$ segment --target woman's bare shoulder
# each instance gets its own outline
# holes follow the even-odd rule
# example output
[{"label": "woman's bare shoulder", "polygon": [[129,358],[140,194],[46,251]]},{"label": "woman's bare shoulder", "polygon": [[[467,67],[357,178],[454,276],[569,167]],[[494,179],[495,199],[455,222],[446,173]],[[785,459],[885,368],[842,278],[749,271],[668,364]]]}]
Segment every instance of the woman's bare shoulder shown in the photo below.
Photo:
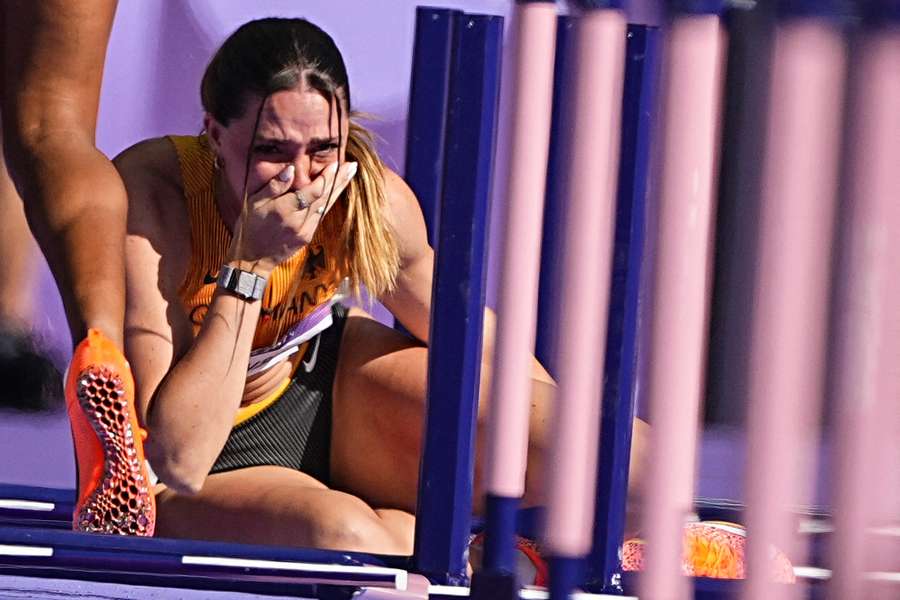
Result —
[{"label": "woman's bare shoulder", "polygon": [[183,186],[178,159],[174,146],[168,138],[163,137],[144,140],[124,150],[113,161],[124,182],[129,197],[129,213],[143,220],[148,218],[163,228],[183,222],[186,215],[184,203],[179,200],[183,197]]},{"label": "woman's bare shoulder", "polygon": [[173,143],[167,138],[153,138],[138,143],[123,151],[113,161],[125,184],[129,202],[128,227],[129,235],[148,239],[157,251],[180,256],[190,254],[190,235],[188,214],[183,198],[183,186],[178,159]]},{"label": "woman's bare shoulder", "polygon": [[137,143],[121,152],[113,161],[130,191],[143,192],[139,195],[182,194],[182,186],[180,169],[174,145],[167,137],[148,139]]},{"label": "woman's bare shoulder", "polygon": [[412,268],[431,256],[424,217],[418,200],[412,190],[399,174],[386,167],[384,171],[386,200],[385,205],[387,220],[393,231],[398,247],[401,270]]},{"label": "woman's bare shoulder", "polygon": [[403,178],[389,167],[385,166],[382,171],[384,179],[384,187],[386,206],[389,211],[389,218],[395,219],[399,216],[401,220],[409,216],[410,210],[414,215],[416,212],[421,213],[418,202],[412,190]]}]

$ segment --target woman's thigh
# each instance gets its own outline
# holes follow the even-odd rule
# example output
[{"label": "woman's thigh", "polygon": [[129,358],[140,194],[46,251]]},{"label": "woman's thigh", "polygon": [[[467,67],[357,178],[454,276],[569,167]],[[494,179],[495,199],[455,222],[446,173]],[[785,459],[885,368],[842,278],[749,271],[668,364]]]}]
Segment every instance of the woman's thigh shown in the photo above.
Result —
[{"label": "woman's thigh", "polygon": [[333,411],[331,449],[331,482],[336,487],[358,495],[374,506],[387,506],[412,512],[415,508],[426,389],[427,348],[415,340],[374,320],[360,309],[351,309],[344,329],[333,389]]},{"label": "woman's thigh", "polygon": [[411,553],[414,524],[412,516],[398,511],[374,510],[357,497],[328,488],[310,476],[288,468],[272,466],[259,466],[210,475],[199,493],[193,496],[181,495],[165,489],[157,494],[157,536],[218,541],[296,546],[341,550],[398,554]]},{"label": "woman's thigh", "polygon": [[[410,512],[415,512],[424,424],[428,351],[426,347],[405,335],[375,321],[362,311],[354,308],[348,318],[342,340],[333,391],[333,417],[331,451],[331,478],[334,486],[359,496],[374,506],[395,508]],[[556,391],[554,385],[533,379],[530,401],[529,436],[524,505],[531,506],[545,503],[542,473],[549,467],[545,464],[550,438],[550,417]],[[475,511],[480,513],[487,428],[486,423],[490,396],[491,364],[488,357],[482,362],[476,436],[474,485]],[[646,456],[646,424],[635,419],[631,463],[632,493],[637,490]]]},{"label": "woman's thigh", "polygon": [[[331,460],[332,484],[357,495],[374,506],[386,506],[414,513],[416,506],[419,468],[424,427],[428,350],[424,345],[397,331],[382,325],[358,309],[352,309],[345,326],[334,385]],[[541,502],[541,481],[550,410],[555,388],[546,382],[534,381],[530,402],[531,407],[525,503],[530,506]],[[478,406],[475,452],[474,493],[477,513],[482,495],[481,483],[484,464],[486,425],[490,395],[491,367],[489,357],[483,357]]]}]

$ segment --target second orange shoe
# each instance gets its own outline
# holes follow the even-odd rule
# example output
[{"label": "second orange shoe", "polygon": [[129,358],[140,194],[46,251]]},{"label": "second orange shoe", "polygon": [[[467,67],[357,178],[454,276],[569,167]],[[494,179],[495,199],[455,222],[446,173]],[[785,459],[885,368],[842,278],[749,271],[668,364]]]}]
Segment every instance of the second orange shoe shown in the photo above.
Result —
[{"label": "second orange shoe", "polygon": [[[684,527],[682,573],[689,576],[723,579],[743,579],[745,575],[745,553],[746,531],[744,527],[738,524],[720,521],[689,522]],[[645,542],[638,537],[625,542],[623,549],[623,571],[642,571],[644,566]],[[791,563],[784,553],[773,548],[771,569],[774,582],[793,583],[795,579]]]}]

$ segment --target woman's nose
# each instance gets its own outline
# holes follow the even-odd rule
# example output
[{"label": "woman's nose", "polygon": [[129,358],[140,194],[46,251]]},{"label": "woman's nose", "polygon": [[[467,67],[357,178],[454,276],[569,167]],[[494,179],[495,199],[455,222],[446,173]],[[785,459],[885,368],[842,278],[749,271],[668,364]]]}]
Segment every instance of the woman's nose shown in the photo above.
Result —
[{"label": "woman's nose", "polygon": [[300,156],[291,163],[295,166],[294,187],[299,188],[303,187],[309,184],[315,176],[311,171],[311,163],[307,156]]}]

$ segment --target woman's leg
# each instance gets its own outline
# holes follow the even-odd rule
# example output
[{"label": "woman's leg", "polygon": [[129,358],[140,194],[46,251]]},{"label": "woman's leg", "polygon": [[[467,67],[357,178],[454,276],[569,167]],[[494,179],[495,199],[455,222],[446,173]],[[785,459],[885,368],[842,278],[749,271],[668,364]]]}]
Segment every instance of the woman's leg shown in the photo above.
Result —
[{"label": "woman's leg", "polygon": [[220,541],[298,546],[350,551],[405,555],[412,554],[415,519],[410,514],[394,509],[375,510],[355,496],[330,489],[306,474],[282,467],[262,466],[221,473],[209,476],[200,493],[194,496],[183,496],[166,489],[157,495],[158,518],[157,531],[158,536]]},{"label": "woman's leg", "polygon": [[[348,318],[343,336],[334,387],[331,468],[332,483],[337,488],[356,494],[373,505],[394,507],[415,512],[426,392],[427,348],[396,331],[380,324],[358,309],[353,309]],[[524,502],[525,506],[541,504],[543,459],[549,444],[548,429],[555,388],[546,382],[534,381],[532,391],[528,459]],[[481,390],[477,421],[475,471],[475,510],[479,511],[483,493],[481,478],[484,460],[485,435],[491,371],[490,358],[485,356],[482,363]],[[645,450],[645,424],[636,420],[632,459],[632,490],[637,489]]]}]

